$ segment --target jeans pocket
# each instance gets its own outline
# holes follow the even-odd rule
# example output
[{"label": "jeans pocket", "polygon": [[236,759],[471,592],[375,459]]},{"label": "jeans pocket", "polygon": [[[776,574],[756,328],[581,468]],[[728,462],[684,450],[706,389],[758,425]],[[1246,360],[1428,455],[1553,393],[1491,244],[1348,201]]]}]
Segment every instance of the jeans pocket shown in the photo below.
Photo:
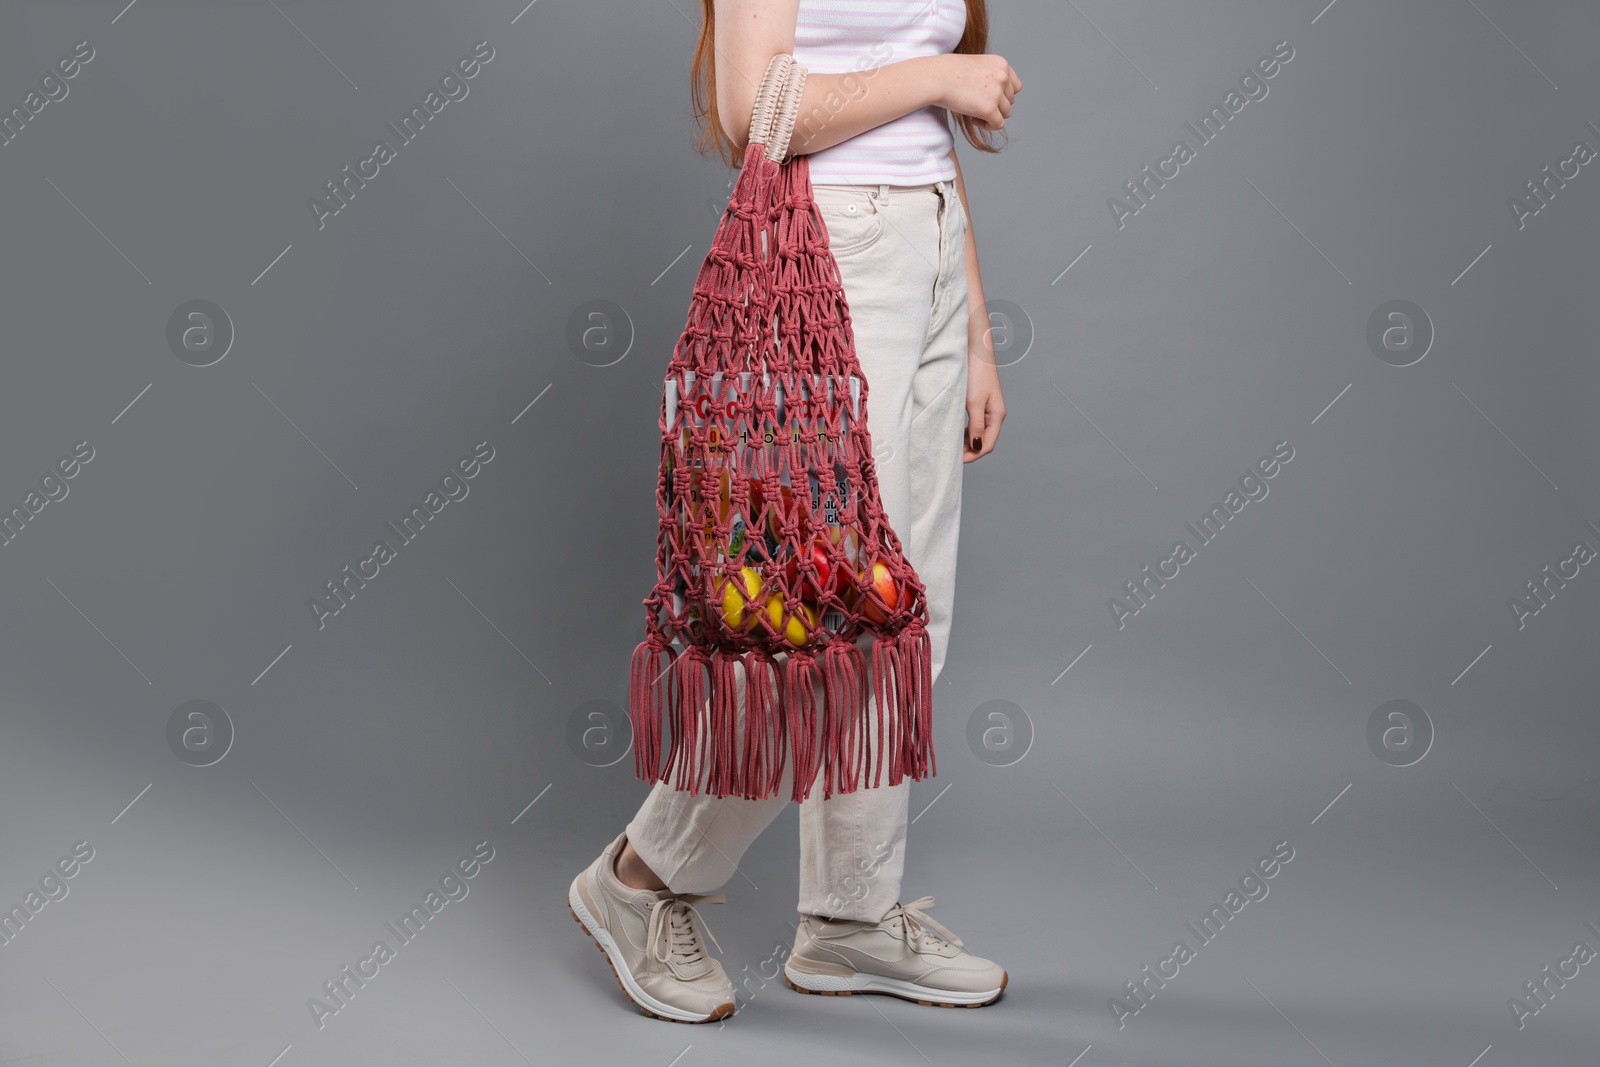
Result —
[{"label": "jeans pocket", "polygon": [[873,245],[882,235],[884,228],[882,209],[876,197],[871,194],[874,188],[837,185],[819,185],[813,187],[813,196],[827,233],[829,249],[836,259],[860,252]]}]

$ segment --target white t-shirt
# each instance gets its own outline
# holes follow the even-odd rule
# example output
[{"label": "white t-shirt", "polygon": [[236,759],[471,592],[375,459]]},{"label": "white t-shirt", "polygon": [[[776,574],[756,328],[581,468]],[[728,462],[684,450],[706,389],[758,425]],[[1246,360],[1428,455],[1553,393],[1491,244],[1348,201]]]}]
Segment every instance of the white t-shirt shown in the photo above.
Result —
[{"label": "white t-shirt", "polygon": [[[855,70],[865,92],[872,92],[871,69],[911,58],[949,53],[956,47],[966,26],[965,0],[799,0],[793,57],[811,73],[842,74]],[[942,109],[928,106],[864,132],[841,143],[808,155],[813,183],[916,185],[955,178],[956,170],[948,156],[954,140]]]}]

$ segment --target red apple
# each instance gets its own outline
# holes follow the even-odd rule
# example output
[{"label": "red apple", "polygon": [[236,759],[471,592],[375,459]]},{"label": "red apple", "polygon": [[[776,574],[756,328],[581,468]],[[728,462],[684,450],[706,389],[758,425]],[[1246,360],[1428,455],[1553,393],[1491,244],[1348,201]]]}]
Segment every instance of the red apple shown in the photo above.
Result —
[{"label": "red apple", "polygon": [[785,574],[788,589],[797,591],[807,601],[820,601],[822,592],[831,588],[838,588],[839,583],[834,574],[833,562],[824,544],[819,540],[809,544],[809,553],[815,572],[814,576],[806,576],[802,584],[798,555],[791,555],[785,564]]},{"label": "red apple", "polygon": [[778,501],[768,501],[768,527],[775,540],[782,540],[782,527],[786,518],[798,508],[802,530],[807,524],[808,509],[802,499],[796,497],[790,486],[780,486],[780,492]]},{"label": "red apple", "polygon": [[[879,561],[871,564],[869,585],[871,589],[887,606],[890,612],[897,608],[900,600],[900,589],[888,567]],[[882,624],[888,622],[888,616],[871,597],[863,594],[864,613],[869,620],[876,624]],[[867,579],[867,572],[862,572],[861,579]]]},{"label": "red apple", "polygon": [[762,516],[765,504],[764,483],[760,478],[751,476],[748,481],[749,513],[752,525],[756,525],[757,520]]}]

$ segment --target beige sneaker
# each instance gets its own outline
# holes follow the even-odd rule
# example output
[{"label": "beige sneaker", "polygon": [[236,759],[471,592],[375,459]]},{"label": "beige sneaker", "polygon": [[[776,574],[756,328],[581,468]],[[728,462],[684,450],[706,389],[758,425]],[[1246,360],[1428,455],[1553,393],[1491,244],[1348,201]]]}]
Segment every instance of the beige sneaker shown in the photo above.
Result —
[{"label": "beige sneaker", "polygon": [[720,964],[707,955],[697,922],[699,904],[725,902],[722,895],[698,895],[634,889],[623,884],[615,874],[615,861],[626,835],[619,835],[588,868],[576,876],[569,891],[569,906],[575,920],[595,939],[627,996],[647,1014],[668,1021],[699,1023],[722,1019],[735,1011],[733,988]]},{"label": "beige sneaker", "polygon": [[1008,975],[998,964],[966,952],[960,939],[925,913],[936,902],[932,896],[895,906],[876,924],[858,921],[830,922],[808,915],[799,926],[794,948],[785,967],[786,983],[799,992],[838,995],[881,992],[925,1005],[949,1007],[979,1007],[996,1001],[1007,984]]}]

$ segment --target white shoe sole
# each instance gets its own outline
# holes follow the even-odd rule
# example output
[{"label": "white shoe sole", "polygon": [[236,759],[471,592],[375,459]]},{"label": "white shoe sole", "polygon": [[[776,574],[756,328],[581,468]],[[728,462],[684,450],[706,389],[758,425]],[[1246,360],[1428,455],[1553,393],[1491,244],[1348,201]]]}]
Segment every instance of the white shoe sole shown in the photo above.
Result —
[{"label": "white shoe sole", "polygon": [[858,974],[847,976],[821,975],[795,969],[785,964],[785,978],[790,986],[800,992],[827,995],[849,995],[857,993],[877,993],[895,996],[928,1006],[957,1007],[981,1007],[993,1002],[1006,987],[1008,976],[1003,977],[999,987],[989,991],[967,993],[935,988],[884,976]]},{"label": "white shoe sole", "polygon": [[584,903],[578,889],[580,875],[573,882],[569,890],[568,903],[574,918],[591,937],[607,960],[624,993],[646,1013],[667,1021],[686,1023],[702,1023],[721,1019],[733,1013],[733,1004],[729,1003],[710,1013],[695,1013],[671,1006],[649,995],[635,981],[613,938],[595,919]]}]

